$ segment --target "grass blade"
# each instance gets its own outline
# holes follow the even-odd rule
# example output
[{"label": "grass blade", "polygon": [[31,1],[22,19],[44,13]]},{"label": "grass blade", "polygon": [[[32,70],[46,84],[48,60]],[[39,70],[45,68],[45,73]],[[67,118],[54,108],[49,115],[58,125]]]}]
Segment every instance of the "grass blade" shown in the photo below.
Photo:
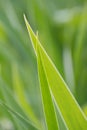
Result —
[{"label": "grass blade", "polygon": [[40,43],[36,36],[33,32],[31,28],[26,19],[25,17],[25,20],[29,34],[30,34],[30,37],[35,51],[36,53],[36,49],[37,43],[38,45],[40,49],[39,49],[40,51],[41,59],[44,69],[46,73],[47,80],[49,84],[50,89],[52,93],[57,106],[58,106],[66,123],[67,127],[71,130],[81,130],[79,129],[85,130],[87,127],[87,120],[85,116],[75,99],[68,88],[64,81],[55,67],[51,60],[48,56],[44,49]]},{"label": "grass blade", "polygon": [[39,51],[39,49],[37,46],[37,54],[38,68],[40,80],[41,91],[43,102],[43,104],[45,116],[47,127],[48,130],[53,130],[53,128],[56,130],[58,130],[58,125],[56,116],[54,107],[52,99],[50,92],[49,86],[47,80],[44,69],[43,68],[43,67]]},{"label": "grass blade", "polygon": [[[8,86],[5,86],[5,84],[1,77],[0,77],[0,90],[3,97],[2,98],[4,98],[3,101],[0,103],[5,106],[4,102],[6,102],[6,104],[9,104],[7,106],[12,109],[10,109],[14,111],[14,113],[19,113],[19,115],[21,115],[25,120],[29,121],[27,117],[26,114],[17,103],[14,97],[13,97],[13,93],[12,94]],[[29,125],[29,124],[27,125],[27,129],[28,127],[32,127],[32,125]],[[26,127],[26,124],[24,123],[24,126]],[[14,108],[14,110],[12,108]],[[20,121],[22,121],[20,120]],[[10,106],[10,107],[9,106]],[[15,111],[14,110],[15,110]],[[15,115],[15,114],[14,115]],[[22,122],[23,123],[23,122]],[[36,127],[37,128],[37,127]]]},{"label": "grass blade", "polygon": [[37,127],[42,129],[41,124],[35,115],[31,107],[28,103],[25,96],[22,82],[18,72],[18,68],[16,64],[13,64],[12,67],[13,83],[14,85],[14,90],[16,94],[18,99],[21,106],[22,107],[29,118],[34,124],[36,124]]},{"label": "grass blade", "polygon": [[31,122],[26,119],[20,114],[15,111],[5,103],[4,102],[0,100],[0,105],[4,107],[3,108],[7,110],[9,112],[16,117],[18,118],[16,119],[19,119],[22,124],[24,124],[25,127],[29,128],[30,127],[36,130],[37,129],[39,129],[33,124],[31,123],[33,122]]},{"label": "grass blade", "polygon": [[80,62],[81,53],[83,46],[84,41],[83,43],[86,32],[87,20],[87,4],[85,3],[81,16],[81,20],[79,24],[78,30],[78,34],[76,39],[76,43],[75,46],[76,44],[75,48],[75,52],[74,55],[75,53],[74,59],[75,57],[75,65],[76,69],[75,67],[77,76],[79,72],[78,66]]},{"label": "grass blade", "polygon": [[87,118],[87,104],[83,106],[83,110]]}]

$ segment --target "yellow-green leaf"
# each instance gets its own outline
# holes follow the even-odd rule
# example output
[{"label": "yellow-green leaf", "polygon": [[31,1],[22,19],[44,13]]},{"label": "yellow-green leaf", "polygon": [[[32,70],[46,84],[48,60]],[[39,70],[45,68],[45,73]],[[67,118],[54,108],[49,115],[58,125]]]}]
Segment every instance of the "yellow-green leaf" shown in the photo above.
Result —
[{"label": "yellow-green leaf", "polygon": [[[31,40],[36,54],[37,55],[36,47],[38,48],[39,46],[39,49],[41,60],[45,73],[46,74],[42,77],[45,78],[46,76],[48,83],[49,87],[54,100],[62,115],[64,120],[65,121],[68,128],[68,129],[72,130],[76,129],[74,130],[85,130],[87,127],[87,119],[81,109],[76,100],[68,88],[66,84],[59,73],[55,66],[49,57],[40,43],[36,36],[33,32],[31,28],[26,19],[25,20],[27,27],[28,31],[30,35]],[[40,77],[41,79],[41,74],[39,75]],[[45,86],[45,83],[44,84]]]},{"label": "yellow-green leaf", "polygon": [[43,102],[43,104],[45,116],[47,127],[48,130],[53,130],[53,128],[56,130],[58,130],[58,127],[56,115],[52,99],[50,91],[48,81],[47,83],[47,78],[45,73],[41,59],[39,51],[39,49],[37,46],[37,54],[38,68],[39,73],[40,83],[42,85],[40,85]]}]

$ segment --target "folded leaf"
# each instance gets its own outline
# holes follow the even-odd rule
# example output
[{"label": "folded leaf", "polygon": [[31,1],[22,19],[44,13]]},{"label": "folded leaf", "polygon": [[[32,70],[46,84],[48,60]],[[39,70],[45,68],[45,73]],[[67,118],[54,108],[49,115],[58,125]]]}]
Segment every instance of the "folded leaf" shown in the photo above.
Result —
[{"label": "folded leaf", "polygon": [[38,68],[40,80],[41,87],[41,91],[43,102],[44,111],[46,120],[46,122],[48,130],[53,130],[53,128],[56,130],[58,130],[58,127],[57,120],[54,107],[50,91],[49,86],[47,81],[47,77],[46,77],[44,69],[42,63],[39,51],[39,47],[37,47],[37,54]]},{"label": "folded leaf", "polygon": [[[44,49],[40,43],[36,36],[33,32],[31,28],[26,19],[25,17],[25,21],[27,26],[28,31],[30,35],[31,40],[36,54],[37,55],[36,47],[39,47],[40,54],[42,65],[43,63],[43,66],[47,80],[49,84],[49,86],[51,93],[54,98],[54,100],[58,108],[59,108],[64,120],[65,120],[66,124],[68,128],[68,129],[72,130],[76,129],[74,130],[85,130],[87,127],[87,120],[85,116],[80,107],[76,101],[74,97],[68,88],[61,76],[54,65],[51,60],[48,56]],[[41,75],[39,75],[40,77],[41,79]],[[44,76],[43,78],[45,78]]]}]

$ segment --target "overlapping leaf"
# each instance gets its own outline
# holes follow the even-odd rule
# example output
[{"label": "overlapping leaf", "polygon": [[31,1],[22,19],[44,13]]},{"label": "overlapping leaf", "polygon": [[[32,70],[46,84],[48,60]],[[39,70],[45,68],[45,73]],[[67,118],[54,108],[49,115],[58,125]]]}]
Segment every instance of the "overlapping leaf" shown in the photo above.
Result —
[{"label": "overlapping leaf", "polygon": [[33,124],[31,123],[33,122],[30,122],[22,116],[22,115],[15,111],[11,108],[5,103],[1,100],[0,101],[0,105],[10,113],[17,118],[17,119],[20,125],[21,123],[22,125],[25,129],[28,128],[26,129],[30,128],[34,130],[35,130],[39,129]]},{"label": "overlapping leaf", "polygon": [[[3,107],[4,105],[4,109],[5,108],[11,112],[11,113],[15,115],[15,117],[17,117],[20,122],[21,122],[23,126],[28,127],[26,128],[32,127],[32,122],[29,122],[27,116],[26,115],[21,108],[17,103],[14,98],[9,88],[8,89],[8,85],[7,87],[4,82],[1,78],[0,76],[0,90],[2,94],[4,99],[3,98],[3,103],[1,100],[0,103]],[[34,126],[33,127],[34,129]]]},{"label": "overlapping leaf", "polygon": [[[68,129],[72,130],[76,129],[74,130],[85,130],[87,127],[87,120],[81,109],[76,101],[74,97],[71,93],[61,76],[54,65],[49,57],[40,43],[36,36],[33,32],[31,28],[26,19],[25,17],[25,20],[30,37],[36,54],[37,56],[37,60],[39,57],[39,61],[41,57],[41,64],[39,64],[39,65],[43,64],[42,73],[44,69],[44,71],[45,76],[44,74],[43,77],[42,75],[43,79],[47,78],[48,83],[51,93],[52,91],[51,96],[53,96],[53,98],[58,108],[59,108],[64,120],[65,120],[66,124],[68,128]],[[38,49],[39,47],[39,54],[40,56],[38,57],[37,53],[36,48]],[[41,74],[38,76],[41,78]],[[44,81],[44,85],[45,87],[45,83]],[[50,118],[49,120],[51,120]]]},{"label": "overlapping leaf", "polygon": [[57,120],[54,107],[51,95],[49,88],[49,87],[46,76],[43,66],[40,55],[38,46],[37,48],[37,52],[38,62],[38,68],[40,79],[41,88],[41,92],[42,96],[44,109],[46,120],[48,130],[53,130],[53,128],[56,130],[58,130]]},{"label": "overlapping leaf", "polygon": [[18,65],[14,64],[12,66],[12,73],[13,71],[12,75],[13,73],[13,78],[14,90],[16,94],[18,99],[21,106],[22,107],[29,118],[39,129],[43,129],[41,126],[41,124],[34,113],[31,107],[28,103],[25,97],[23,86],[22,82],[19,75],[17,66]]}]

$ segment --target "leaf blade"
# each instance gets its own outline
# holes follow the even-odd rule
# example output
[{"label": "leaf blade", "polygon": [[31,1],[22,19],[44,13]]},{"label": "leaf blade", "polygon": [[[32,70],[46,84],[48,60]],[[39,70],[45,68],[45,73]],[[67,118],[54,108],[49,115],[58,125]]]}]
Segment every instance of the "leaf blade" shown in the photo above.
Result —
[{"label": "leaf blade", "polygon": [[37,50],[37,55],[38,69],[39,73],[40,85],[41,83],[40,87],[43,101],[43,105],[44,109],[45,117],[48,130],[53,130],[53,128],[56,130],[60,129],[58,127],[57,119],[53,103],[49,88],[49,87],[45,73],[43,67],[39,51],[39,48],[37,47],[38,52]]},{"label": "leaf blade", "polygon": [[[56,103],[60,110],[68,127],[68,128],[73,130],[74,129],[78,129],[76,130],[82,129],[84,130],[87,126],[87,121],[84,114],[83,113],[73,96],[69,90],[67,86],[57,70],[56,69],[55,67],[47,55],[43,52],[42,57],[42,61],[44,62],[44,66],[47,76],[51,89],[52,92]],[[71,119],[72,121],[69,120]],[[67,106],[68,104],[68,108]],[[74,115],[76,116],[73,116]]]},{"label": "leaf blade", "polygon": [[18,70],[18,66],[16,64],[12,64],[12,72],[13,80],[14,90],[16,94],[19,101],[19,103],[23,109],[30,120],[35,124],[36,124],[36,125],[39,129],[43,129],[41,125],[41,121],[40,123],[39,121],[32,109],[33,108],[29,105],[31,104],[28,104],[28,103],[25,96],[22,82],[19,75]]},{"label": "leaf blade", "polygon": [[[34,33],[33,34],[33,30],[31,34],[31,30],[32,30],[30,26],[27,21],[27,28],[30,35],[31,40],[36,54],[36,44],[38,44],[40,48],[41,57],[43,64],[50,87],[51,90],[55,99],[55,101],[60,110],[67,125],[70,130],[76,129],[78,130],[80,129],[85,130],[86,127],[87,129],[87,120],[85,116],[79,106],[74,97],[69,90],[67,86],[63,80],[59,73],[50,59],[46,53],[44,49],[41,45],[39,41],[36,37]],[[34,36],[34,40],[33,38]],[[74,115],[76,116],[73,116]]]},{"label": "leaf blade", "polygon": [[0,101],[0,105],[6,110],[16,117],[26,128],[29,128],[30,127],[36,130],[37,129],[38,129],[34,124],[26,119],[20,114],[15,111],[5,103],[1,100]]}]

